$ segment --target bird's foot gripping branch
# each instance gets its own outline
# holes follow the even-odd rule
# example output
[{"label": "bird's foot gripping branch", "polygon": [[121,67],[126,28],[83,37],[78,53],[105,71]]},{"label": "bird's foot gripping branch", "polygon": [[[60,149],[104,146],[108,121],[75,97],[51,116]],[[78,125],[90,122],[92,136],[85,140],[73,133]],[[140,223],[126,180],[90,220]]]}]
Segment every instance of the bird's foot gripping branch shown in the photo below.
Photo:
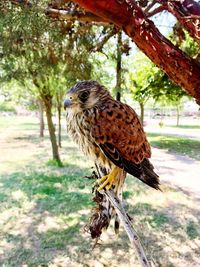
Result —
[{"label": "bird's foot gripping branch", "polygon": [[[150,267],[150,264],[145,253],[138,236],[132,225],[130,216],[126,212],[123,207],[122,203],[116,195],[112,189],[107,190],[105,187],[100,193],[96,182],[93,191],[94,195],[93,200],[97,206],[92,209],[92,215],[88,223],[85,228],[87,232],[89,232],[92,238],[96,240],[94,246],[98,243],[100,237],[103,229],[107,229],[109,225],[111,219],[111,215],[115,214],[115,232],[118,233],[119,227],[119,220],[124,228],[129,238],[132,247],[134,247],[137,253],[138,258],[142,267]],[[99,169],[98,171],[94,171],[91,177],[86,178],[100,179]]]},{"label": "bird's foot gripping branch", "polygon": [[115,180],[115,178],[118,174],[118,169],[119,169],[118,167],[114,167],[111,172],[107,175],[104,176],[99,179],[98,180],[98,184],[100,184],[99,188],[96,190],[100,191],[106,187],[107,190],[111,189],[113,184]]}]

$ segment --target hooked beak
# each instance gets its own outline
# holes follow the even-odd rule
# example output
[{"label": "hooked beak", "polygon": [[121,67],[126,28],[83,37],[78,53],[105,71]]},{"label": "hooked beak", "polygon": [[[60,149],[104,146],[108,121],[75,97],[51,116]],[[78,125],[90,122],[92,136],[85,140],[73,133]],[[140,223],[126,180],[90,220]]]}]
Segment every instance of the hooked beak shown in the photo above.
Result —
[{"label": "hooked beak", "polygon": [[66,111],[66,107],[67,108],[72,104],[70,100],[69,99],[65,99],[64,104],[64,108]]}]

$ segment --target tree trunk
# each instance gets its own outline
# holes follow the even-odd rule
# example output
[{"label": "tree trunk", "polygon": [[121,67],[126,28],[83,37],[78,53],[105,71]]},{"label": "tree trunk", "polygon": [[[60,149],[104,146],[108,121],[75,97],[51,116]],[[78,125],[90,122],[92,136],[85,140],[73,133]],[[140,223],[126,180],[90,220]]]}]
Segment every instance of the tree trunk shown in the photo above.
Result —
[{"label": "tree trunk", "polygon": [[43,99],[45,107],[47,120],[49,133],[52,149],[53,159],[57,161],[58,165],[62,165],[59,154],[55,132],[55,129],[52,118],[52,97],[50,96],[44,96]]},{"label": "tree trunk", "polygon": [[42,137],[44,137],[44,131],[45,127],[44,120],[44,111],[43,102],[39,97],[38,99],[37,103],[38,101],[39,112],[39,116],[40,128],[40,132],[39,136]]},{"label": "tree trunk", "polygon": [[140,120],[142,124],[143,126],[144,124],[144,103],[143,102],[139,102],[140,108]]},{"label": "tree trunk", "polygon": [[182,87],[192,96],[196,99],[200,105],[200,64],[195,60],[188,56],[175,46],[166,38],[162,35],[151,20],[149,20],[143,11],[138,5],[135,0],[103,0],[99,1],[81,0],[73,0],[78,4],[98,16],[108,20],[124,30],[132,39],[136,44],[159,68],[163,69],[170,78],[176,83]]},{"label": "tree trunk", "polygon": [[179,110],[180,112],[179,107],[177,104],[176,109],[177,118],[176,122],[176,126],[179,126],[180,114]]},{"label": "tree trunk", "polygon": [[122,76],[121,78],[122,72],[122,55],[121,51],[122,41],[122,33],[123,32],[119,31],[117,37],[117,56],[116,73],[116,98],[119,102],[121,98],[121,86]]},{"label": "tree trunk", "polygon": [[57,104],[58,119],[58,146],[61,148],[62,147],[61,142],[61,105],[59,104]]}]

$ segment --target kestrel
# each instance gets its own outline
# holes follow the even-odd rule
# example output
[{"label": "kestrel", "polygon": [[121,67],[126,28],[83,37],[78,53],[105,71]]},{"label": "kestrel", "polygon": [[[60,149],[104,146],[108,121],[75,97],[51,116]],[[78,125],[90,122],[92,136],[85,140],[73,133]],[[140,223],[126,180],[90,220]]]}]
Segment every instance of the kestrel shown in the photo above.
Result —
[{"label": "kestrel", "polygon": [[156,189],[159,189],[159,182],[158,175],[154,172],[153,167],[149,160],[151,156],[151,149],[140,121],[135,111],[129,106],[113,99],[109,92],[106,88],[95,81],[89,80],[85,81],[81,81],[71,88],[67,94],[64,103],[64,107],[66,111],[67,123],[67,131],[71,136],[75,143],[79,145],[85,155],[92,157],[97,164],[102,168],[106,169],[107,174],[98,181],[100,185],[98,191],[104,188],[109,189],[115,184],[116,190],[123,185],[126,173],[128,173],[138,178],[143,182]]}]

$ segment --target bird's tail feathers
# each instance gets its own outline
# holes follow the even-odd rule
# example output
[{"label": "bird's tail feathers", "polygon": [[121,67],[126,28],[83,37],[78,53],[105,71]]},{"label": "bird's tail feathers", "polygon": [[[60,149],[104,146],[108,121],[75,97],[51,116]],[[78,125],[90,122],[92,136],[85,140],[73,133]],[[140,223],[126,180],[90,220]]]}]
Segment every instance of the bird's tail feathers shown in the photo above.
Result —
[{"label": "bird's tail feathers", "polygon": [[153,166],[148,159],[145,158],[142,162],[141,165],[142,173],[139,178],[141,180],[148,185],[153,188],[161,190],[160,189],[159,184],[160,186],[159,177],[154,171],[154,167]]},{"label": "bird's tail feathers", "polygon": [[123,158],[123,162],[125,171],[137,178],[151,187],[156,189],[160,189],[159,186],[159,176],[154,172],[154,168],[152,164],[150,163],[149,159],[145,158],[144,158],[142,162],[138,164],[136,164]]}]

